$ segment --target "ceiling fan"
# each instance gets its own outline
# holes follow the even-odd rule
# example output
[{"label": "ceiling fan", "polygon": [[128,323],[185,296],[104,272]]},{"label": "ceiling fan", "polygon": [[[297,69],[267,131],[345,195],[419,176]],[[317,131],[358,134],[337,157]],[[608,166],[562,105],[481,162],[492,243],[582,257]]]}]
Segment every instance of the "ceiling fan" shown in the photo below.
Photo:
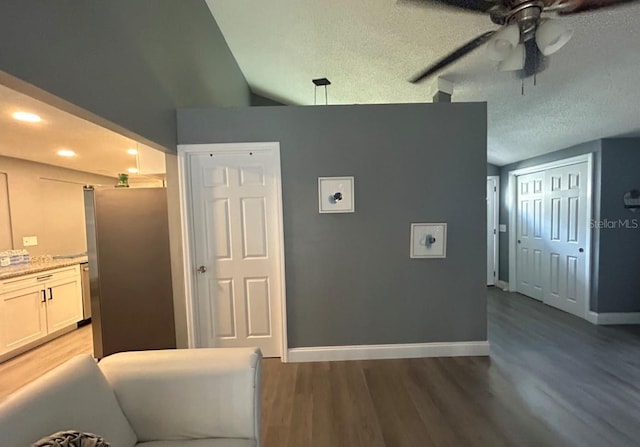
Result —
[{"label": "ceiling fan", "polygon": [[488,58],[498,62],[498,71],[518,71],[522,78],[542,72],[547,66],[547,56],[556,52],[566,44],[573,33],[562,21],[555,18],[590,11],[617,6],[638,0],[405,0],[405,2],[425,4],[436,4],[448,6],[489,15],[493,23],[502,26],[498,29],[486,32],[466,43],[413,77],[410,81],[416,83],[431,76],[475,50],[486,43]]}]

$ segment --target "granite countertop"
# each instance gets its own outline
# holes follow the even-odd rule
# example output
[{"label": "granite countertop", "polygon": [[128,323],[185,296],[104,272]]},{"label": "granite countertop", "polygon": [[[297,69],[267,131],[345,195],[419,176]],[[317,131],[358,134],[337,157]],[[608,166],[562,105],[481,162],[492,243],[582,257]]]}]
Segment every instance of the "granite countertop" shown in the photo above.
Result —
[{"label": "granite countertop", "polygon": [[36,273],[52,269],[70,266],[86,262],[88,260],[87,256],[79,256],[64,258],[56,258],[49,256],[43,256],[41,257],[34,257],[30,263],[16,265],[5,267],[0,267],[0,280],[2,280],[28,274]]}]

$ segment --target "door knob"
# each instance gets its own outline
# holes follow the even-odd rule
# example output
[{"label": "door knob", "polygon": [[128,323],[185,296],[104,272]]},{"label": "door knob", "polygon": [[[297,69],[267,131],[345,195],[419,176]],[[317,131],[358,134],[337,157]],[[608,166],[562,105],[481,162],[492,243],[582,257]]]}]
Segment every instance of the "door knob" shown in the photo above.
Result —
[{"label": "door knob", "polygon": [[517,240],[517,243],[520,244],[521,242],[521,240]]},{"label": "door knob", "polygon": [[579,248],[579,252],[582,253],[584,252],[584,249],[583,248]]},{"label": "door knob", "polygon": [[207,267],[203,265],[202,264],[199,268],[198,266],[197,272],[201,273],[205,273],[207,271]]}]

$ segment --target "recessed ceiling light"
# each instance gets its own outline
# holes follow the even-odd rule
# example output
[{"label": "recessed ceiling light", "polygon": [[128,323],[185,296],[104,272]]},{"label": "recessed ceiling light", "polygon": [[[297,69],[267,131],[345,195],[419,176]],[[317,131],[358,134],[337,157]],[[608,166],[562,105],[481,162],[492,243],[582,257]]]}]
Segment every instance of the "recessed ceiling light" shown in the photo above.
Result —
[{"label": "recessed ceiling light", "polygon": [[128,172],[133,174],[138,173],[138,169],[136,168],[128,168]]},{"label": "recessed ceiling light", "polygon": [[66,157],[72,157],[76,155],[76,154],[73,150],[65,149],[60,149],[62,150],[58,150],[57,153],[59,156]]},{"label": "recessed ceiling light", "polygon": [[137,155],[138,152],[137,149],[133,148],[127,150],[127,153],[131,155]]},{"label": "recessed ceiling light", "polygon": [[34,123],[42,121],[40,117],[40,116],[37,115],[32,113],[19,111],[20,112],[16,112],[12,115],[14,119],[21,121]]}]

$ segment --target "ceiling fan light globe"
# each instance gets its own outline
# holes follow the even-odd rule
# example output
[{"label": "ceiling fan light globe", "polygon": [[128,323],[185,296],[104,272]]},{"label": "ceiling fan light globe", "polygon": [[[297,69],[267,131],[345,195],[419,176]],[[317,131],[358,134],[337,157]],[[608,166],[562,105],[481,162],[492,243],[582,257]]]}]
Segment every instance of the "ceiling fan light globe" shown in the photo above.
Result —
[{"label": "ceiling fan light globe", "polygon": [[509,71],[515,71],[523,69],[525,64],[525,48],[523,44],[518,44],[513,50],[510,54],[508,58],[502,61],[498,65],[498,70],[502,72]]},{"label": "ceiling fan light globe", "polygon": [[569,41],[573,33],[565,24],[557,20],[546,20],[540,24],[536,32],[536,43],[542,54],[548,56],[557,52]]},{"label": "ceiling fan light globe", "polygon": [[503,61],[509,57],[514,47],[518,45],[520,38],[520,33],[519,28],[516,24],[505,27],[494,35],[487,44],[487,54],[488,58],[494,61]]},{"label": "ceiling fan light globe", "polygon": [[495,43],[495,49],[499,51],[501,53],[508,53],[513,49],[513,45],[509,42],[503,39],[498,39]]}]

